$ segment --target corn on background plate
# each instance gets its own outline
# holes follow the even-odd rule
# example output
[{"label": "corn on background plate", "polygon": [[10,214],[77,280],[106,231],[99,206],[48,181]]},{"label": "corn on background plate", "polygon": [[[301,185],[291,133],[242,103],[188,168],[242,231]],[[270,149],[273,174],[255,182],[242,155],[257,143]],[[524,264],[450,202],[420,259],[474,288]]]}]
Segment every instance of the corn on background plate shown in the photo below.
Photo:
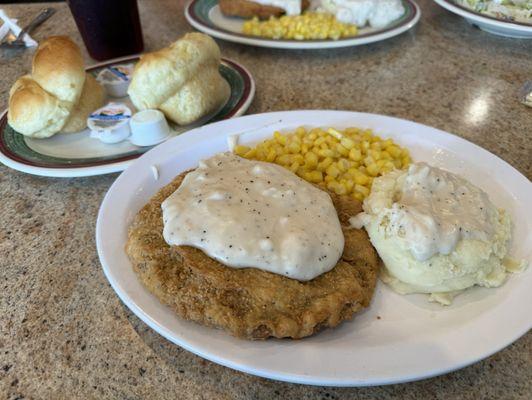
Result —
[{"label": "corn on background plate", "polygon": [[410,29],[416,25],[421,15],[420,7],[412,0],[402,0],[405,11],[404,15],[383,29],[377,29],[366,27],[360,28],[357,36],[335,40],[300,40],[269,39],[245,35],[242,32],[242,25],[244,20],[239,18],[227,17],[221,13],[218,4],[218,0],[193,0],[185,7],[185,15],[189,23],[198,30],[217,38],[233,42],[263,47],[291,49],[317,49],[356,46],[385,40],[398,35]]},{"label": "corn on background plate", "polygon": [[239,140],[244,144],[252,144],[270,136],[274,130],[287,131],[302,125],[343,128],[354,126],[372,129],[382,137],[392,137],[396,143],[409,149],[414,161],[424,161],[463,175],[487,192],[495,204],[508,210],[515,224],[513,256],[530,260],[532,253],[532,214],[529,210],[532,199],[532,185],[529,180],[505,162],[482,148],[451,134],[413,122],[374,114],[334,111],[289,111],[245,116],[200,127],[159,145],[136,160],[119,176],[106,195],[99,212],[96,230],[97,249],[103,269],[112,286],[124,303],[149,326],[172,342],[202,357],[234,369],[268,378],[306,384],[341,386],[360,386],[396,383],[426,378],[461,368],[497,352],[527,332],[532,326],[530,307],[532,303],[532,268],[512,276],[502,287],[494,289],[474,288],[462,294],[448,308],[428,302],[426,295],[400,296],[379,282],[369,309],[338,327],[301,340],[273,340],[252,342],[234,338],[221,331],[208,328],[180,319],[146,290],[137,279],[124,250],[128,226],[137,212],[154,193],[183,171],[197,166],[199,160],[228,149],[227,140],[229,135],[244,133]]}]

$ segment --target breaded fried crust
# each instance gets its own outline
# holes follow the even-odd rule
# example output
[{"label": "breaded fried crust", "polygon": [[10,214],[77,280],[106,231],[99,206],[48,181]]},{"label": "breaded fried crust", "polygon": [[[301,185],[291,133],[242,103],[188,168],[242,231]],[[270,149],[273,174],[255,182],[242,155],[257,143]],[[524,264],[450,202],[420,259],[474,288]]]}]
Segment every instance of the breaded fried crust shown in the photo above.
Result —
[{"label": "breaded fried crust", "polygon": [[[260,4],[249,0],[219,0],[219,6],[223,14],[230,16],[235,16],[245,18],[257,17],[260,19],[267,19],[271,17],[278,17],[284,14],[285,12],[282,8]],[[302,0],[302,10],[307,9],[310,3],[309,0]]]},{"label": "breaded fried crust", "polygon": [[210,258],[200,250],[189,246],[170,246],[164,241],[161,203],[178,188],[184,178],[185,172],[158,192],[139,212],[131,225],[126,250],[135,270],[143,284],[163,303],[171,307],[180,317],[213,327],[224,329],[235,336],[248,339],[283,338],[300,338],[311,335],[326,327],[334,327],[344,320],[351,318],[355,312],[368,306],[373,294],[380,265],[380,260],[370,242],[365,231],[350,228],[348,219],[362,210],[360,203],[345,196],[331,195],[341,223],[345,239],[345,246],[343,256],[332,270],[306,283],[254,268],[237,269],[228,267]]}]

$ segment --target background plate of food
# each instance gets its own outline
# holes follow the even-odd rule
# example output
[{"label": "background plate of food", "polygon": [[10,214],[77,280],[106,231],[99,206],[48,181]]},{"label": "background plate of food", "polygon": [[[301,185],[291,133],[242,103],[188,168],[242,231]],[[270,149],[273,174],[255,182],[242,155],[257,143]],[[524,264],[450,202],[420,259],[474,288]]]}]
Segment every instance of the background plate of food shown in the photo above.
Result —
[{"label": "background plate of food", "polygon": [[[242,115],[252,102],[255,91],[254,81],[250,73],[241,65],[233,61],[219,58],[219,51],[213,40],[206,35],[194,33],[159,51],[141,56],[132,56],[100,63],[84,69],[78,48],[67,37],[52,37],[42,43],[33,60],[33,73],[17,80],[10,92],[10,108],[0,115],[0,162],[19,171],[43,176],[70,177],[97,175],[121,171],[134,160],[161,141],[203,124]],[[158,138],[150,135],[143,126],[155,131],[152,121],[140,121],[141,129],[139,136],[134,136],[132,131],[125,132],[126,139],[112,136],[118,133],[110,130],[111,136],[100,139],[102,132],[109,127],[99,125],[119,121],[123,126],[136,119],[135,115],[142,115],[136,105],[140,105],[142,109],[154,109],[167,131]],[[159,54],[178,59],[183,56],[179,46],[197,46],[200,61],[189,59],[175,74],[181,81],[158,84],[156,80],[147,85],[143,83],[156,73],[164,73],[165,66],[160,61]],[[62,88],[69,79],[76,85],[74,78],[80,73],[87,76],[84,88],[72,110],[68,110],[67,91]],[[189,107],[171,103],[166,109],[158,97],[173,95],[157,88],[167,88],[174,84],[178,89],[181,84],[181,104],[195,104]],[[143,56],[150,60],[150,65],[137,74],[138,85],[134,83],[134,70]],[[200,71],[201,62],[213,62],[208,76],[196,77],[196,70]],[[221,96],[212,105],[204,99],[215,98],[213,82],[219,84]],[[135,100],[127,92],[135,85]],[[43,94],[41,87],[49,91],[52,95]],[[195,94],[194,103],[186,97]],[[205,81],[206,86],[197,85],[199,80]],[[91,129],[100,129],[95,135]]]},{"label": "background plate of food", "polygon": [[[460,266],[446,271],[425,262],[426,283],[435,277],[455,289],[472,276],[484,279],[456,296],[430,303],[428,294],[401,295],[382,282],[375,283],[375,253],[363,228],[345,226],[361,209],[359,200],[365,198],[364,209],[367,214],[376,185],[390,187],[385,177],[419,173],[412,183],[432,176],[424,195],[446,191],[445,204],[463,195],[467,205],[472,196],[486,205],[473,208],[472,225],[486,216],[503,212],[482,210],[486,207],[503,209],[514,224],[494,236],[506,244],[493,246],[519,260],[530,260],[532,252],[532,218],[528,209],[532,196],[532,186],[528,179],[498,157],[457,136],[410,121],[366,113],[314,110],[258,114],[206,125],[179,136],[144,154],[121,174],[106,194],[99,212],[96,229],[97,250],[105,275],[120,298],[139,318],[168,340],[202,357],[231,368],[272,379],[315,385],[358,386],[397,383],[430,377],[461,368],[497,352],[527,332],[532,324],[530,313],[532,273],[529,269],[511,275],[499,268],[497,274],[483,274],[488,261],[481,258],[468,276]],[[337,210],[345,240],[344,252],[334,267],[316,277],[296,278],[255,268],[229,268],[195,247],[166,244],[182,226],[210,235],[211,218],[191,218],[183,224],[174,218],[187,215],[172,208],[185,206],[187,212],[215,210],[221,204],[237,204],[259,188],[258,204],[286,204],[279,196],[295,196],[298,191],[260,187],[273,182],[279,170],[297,172],[306,191],[318,190],[307,182],[316,183],[321,194],[301,197],[311,206],[328,191]],[[218,239],[231,241],[234,233],[250,226],[247,221],[261,211],[251,200],[248,212],[221,221],[229,228]],[[290,239],[289,253],[299,248],[299,236],[327,231],[318,214],[302,218],[311,227]],[[174,189],[194,183],[214,192],[207,197],[195,189],[188,192],[194,199],[175,204],[180,195]],[[463,246],[440,260],[470,263],[476,257]],[[250,240],[264,251],[275,249],[275,241],[295,226],[277,232],[273,240]],[[388,271],[389,251],[369,233],[371,242],[383,257]],[[250,171],[258,177],[240,182],[235,174]],[[231,242],[228,254],[240,254],[242,242]],[[282,164],[284,168],[272,164],[248,165],[255,158]],[[458,175],[448,179],[448,172],[412,162],[424,162]],[[292,185],[297,176],[291,173],[280,185]],[[228,164],[241,162],[242,168],[227,170]],[[449,191],[451,181],[458,182],[459,190]],[[501,268],[502,253],[488,260],[498,262]],[[195,169],[183,182],[180,174]],[[291,214],[308,209],[293,207]],[[433,205],[443,199],[433,195]],[[227,153],[229,148],[244,158]],[[478,184],[480,191],[464,180]],[[257,229],[268,225],[268,217]],[[317,247],[330,246],[324,240]],[[240,189],[240,196],[230,196]],[[416,271],[415,261],[409,261]]]},{"label": "background plate of food", "polygon": [[[345,2],[342,6],[331,0],[322,0],[304,1],[297,0],[253,2],[241,0],[193,0],[186,6],[185,13],[188,22],[197,29],[215,37],[234,42],[263,47],[294,49],[311,49],[334,48],[361,45],[387,39],[400,34],[412,28],[419,20],[421,13],[416,3],[411,0],[369,0],[362,2]],[[273,2],[278,5],[272,7]]]},{"label": "background plate of food", "polygon": [[434,0],[436,3],[450,11],[465,18],[470,23],[476,25],[481,29],[487,32],[498,35],[516,38],[528,39],[532,39],[532,3],[526,0],[520,1],[515,1],[511,0],[507,2],[491,1],[465,0]]}]

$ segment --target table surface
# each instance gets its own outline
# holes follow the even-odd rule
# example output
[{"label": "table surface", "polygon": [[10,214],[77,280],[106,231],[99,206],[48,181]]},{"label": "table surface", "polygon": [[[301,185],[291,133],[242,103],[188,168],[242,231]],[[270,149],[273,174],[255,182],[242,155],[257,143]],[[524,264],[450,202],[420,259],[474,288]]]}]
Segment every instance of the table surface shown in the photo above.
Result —
[{"label": "table surface", "polygon": [[[114,398],[127,399],[157,398],[226,399],[262,399],[285,398],[312,399],[369,398],[528,399],[532,397],[532,336],[530,332],[506,349],[481,362],[447,375],[413,383],[369,388],[334,388],[303,386],[272,381],[240,373],[201,359],[162,338],[138,319],[121,303],[104,276],[98,260],[94,235],[96,217],[101,200],[117,175],[72,179],[59,179],[30,176],[0,165],[0,399]],[[296,109],[343,109],[385,114],[416,121],[462,136],[506,160],[530,179],[532,175],[532,110],[518,103],[516,95],[521,85],[532,76],[532,41],[501,38],[483,32],[428,0],[418,0],[423,13],[420,23],[410,32],[382,43],[347,49],[314,51],[291,51],[264,49],[219,42],[223,55],[241,62],[252,72],[257,84],[257,95],[248,113]],[[191,29],[183,17],[183,0],[140,0],[140,11],[147,51],[161,48]],[[87,63],[91,63],[66,5],[54,2],[58,12],[33,35],[38,41],[52,34],[68,34],[82,47]],[[17,77],[31,69],[31,51],[26,51],[21,57],[0,60],[0,101],[3,108],[7,105],[9,88]],[[25,23],[42,5],[8,5],[3,7],[12,16]]]}]

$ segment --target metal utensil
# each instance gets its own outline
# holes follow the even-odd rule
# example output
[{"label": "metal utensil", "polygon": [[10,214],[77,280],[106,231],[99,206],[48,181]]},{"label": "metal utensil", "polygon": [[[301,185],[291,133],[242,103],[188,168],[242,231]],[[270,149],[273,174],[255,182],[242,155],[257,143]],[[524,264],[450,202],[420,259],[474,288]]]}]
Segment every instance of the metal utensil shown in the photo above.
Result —
[{"label": "metal utensil", "polygon": [[26,47],[25,43],[23,39],[25,34],[30,32],[50,17],[55,12],[55,8],[45,8],[27,25],[23,28],[17,36],[12,33],[8,34],[5,40],[0,44],[0,48],[19,48]]}]

